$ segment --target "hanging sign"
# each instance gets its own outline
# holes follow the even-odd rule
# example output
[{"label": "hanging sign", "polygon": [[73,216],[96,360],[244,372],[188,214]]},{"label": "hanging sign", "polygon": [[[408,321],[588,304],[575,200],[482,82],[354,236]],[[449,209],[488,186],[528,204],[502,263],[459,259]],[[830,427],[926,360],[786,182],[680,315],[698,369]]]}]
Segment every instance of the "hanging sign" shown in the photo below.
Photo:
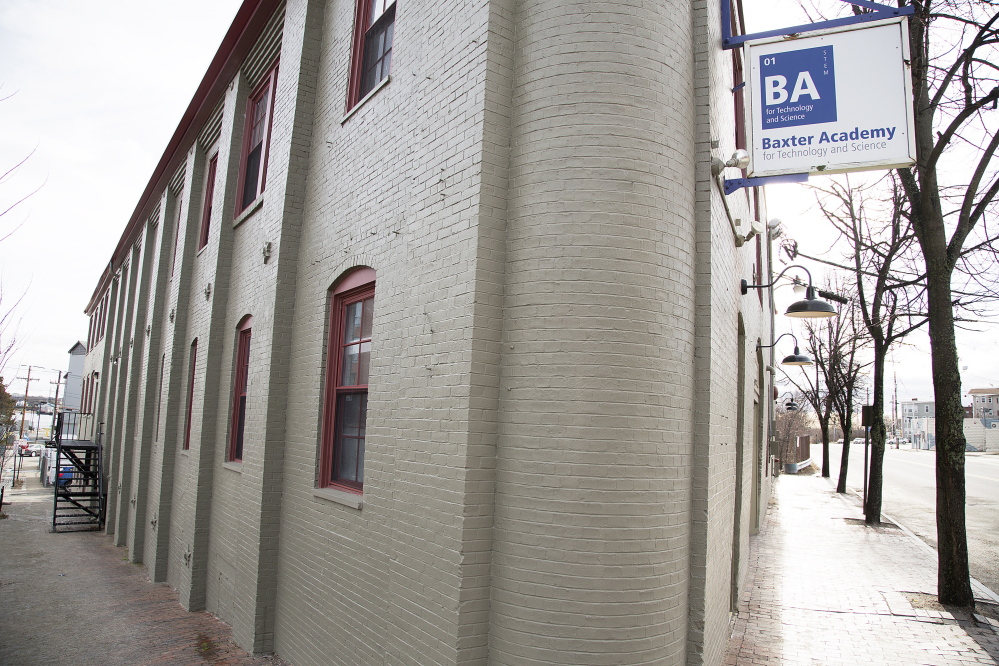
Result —
[{"label": "hanging sign", "polygon": [[802,173],[835,173],[909,166],[915,163],[915,149],[907,25],[904,18],[828,31],[793,39],[774,37],[746,43],[746,55],[750,73],[747,89],[750,113],[749,140],[751,159],[748,176],[755,177]]}]

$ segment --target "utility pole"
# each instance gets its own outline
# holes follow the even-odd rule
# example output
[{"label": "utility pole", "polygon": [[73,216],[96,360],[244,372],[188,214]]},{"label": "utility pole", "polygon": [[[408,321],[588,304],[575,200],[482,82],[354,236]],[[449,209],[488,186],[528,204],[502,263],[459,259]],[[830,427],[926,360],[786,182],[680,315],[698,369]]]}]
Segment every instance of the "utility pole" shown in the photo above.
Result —
[{"label": "utility pole", "polygon": [[899,423],[897,407],[898,404],[897,399],[897,373],[893,369],[894,385],[893,407],[892,418],[892,425],[893,437],[895,440],[895,445],[896,449],[900,449],[900,444],[899,439],[901,435],[898,431],[898,421]]},{"label": "utility pole", "polygon": [[19,435],[19,439],[23,439],[25,416],[28,399],[28,395],[30,391],[30,381],[38,381],[38,378],[32,379],[31,375],[32,366],[28,365],[27,377],[15,377],[18,379],[24,379],[26,383],[25,388],[24,402],[23,402],[20,428]]},{"label": "utility pole", "polygon": [[[59,371],[58,380],[54,382],[55,386],[55,395],[53,407],[53,414],[54,412],[53,420],[59,411],[59,393],[61,384],[63,380],[63,375],[62,371]],[[69,374],[67,371],[66,376],[68,380]]]}]

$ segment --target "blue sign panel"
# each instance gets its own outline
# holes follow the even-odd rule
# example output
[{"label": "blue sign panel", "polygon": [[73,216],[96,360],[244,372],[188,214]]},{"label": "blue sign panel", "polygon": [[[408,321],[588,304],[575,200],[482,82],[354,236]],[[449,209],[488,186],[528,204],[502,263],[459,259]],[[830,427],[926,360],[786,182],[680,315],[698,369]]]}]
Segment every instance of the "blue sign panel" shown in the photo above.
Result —
[{"label": "blue sign panel", "polygon": [[759,56],[761,106],[763,111],[762,130],[832,122],[837,121],[837,112],[833,49],[832,45],[817,47]]}]

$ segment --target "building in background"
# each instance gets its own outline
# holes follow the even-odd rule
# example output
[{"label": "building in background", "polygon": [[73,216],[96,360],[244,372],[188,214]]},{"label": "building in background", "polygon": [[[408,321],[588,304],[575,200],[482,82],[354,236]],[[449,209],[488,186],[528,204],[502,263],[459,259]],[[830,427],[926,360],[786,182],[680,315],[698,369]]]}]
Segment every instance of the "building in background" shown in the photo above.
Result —
[{"label": "building in background", "polygon": [[985,451],[994,451],[999,450],[999,389],[991,388],[969,389],[968,395],[971,400],[970,406],[966,408],[966,417],[964,423],[964,433],[970,450]]},{"label": "building in background", "polygon": [[81,406],[83,383],[83,375],[87,348],[83,343],[78,341],[69,349],[70,358],[67,372],[63,375],[64,385],[64,391],[60,409],[71,411],[79,411]]},{"label": "building in background", "polygon": [[968,390],[968,395],[971,399],[972,417],[979,419],[992,419],[999,418],[999,389],[991,388],[978,388]]},{"label": "building in background", "polygon": [[933,449],[935,445],[935,414],[933,401],[921,401],[913,398],[911,402],[901,404],[902,435],[911,442],[912,448],[919,449]]},{"label": "building in background", "polygon": [[207,609],[232,625],[237,643],[256,652],[276,651],[294,664],[720,664],[747,567],[750,535],[759,528],[770,492],[774,360],[771,291],[740,294],[739,281],[770,282],[770,238],[748,230],[767,216],[759,190],[724,194],[713,166],[744,145],[740,54],[722,50],[717,4],[677,2],[559,3],[287,0],[245,0],[135,208],[92,296],[81,406],[90,432],[103,440],[109,493],[106,530],[153,579],[174,585],[188,610]]}]

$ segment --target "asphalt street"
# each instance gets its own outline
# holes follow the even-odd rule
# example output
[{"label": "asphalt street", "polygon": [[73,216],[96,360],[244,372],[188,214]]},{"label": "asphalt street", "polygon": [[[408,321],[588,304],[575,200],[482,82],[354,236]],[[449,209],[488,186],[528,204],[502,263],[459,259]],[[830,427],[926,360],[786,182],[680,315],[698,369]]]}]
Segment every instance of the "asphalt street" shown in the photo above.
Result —
[{"label": "asphalt street", "polygon": [[[969,452],[966,457],[966,522],[968,534],[969,560],[972,576],[999,594],[999,454]],[[887,449],[884,468],[884,495],[883,512],[913,532],[929,545],[936,548],[935,469],[935,451],[914,449]],[[852,446],[848,471],[848,488],[862,494],[864,464],[863,445]],[[838,479],[842,449],[842,445],[830,444],[831,476]],[[817,463],[821,463],[821,444],[812,444],[812,457]]]}]

